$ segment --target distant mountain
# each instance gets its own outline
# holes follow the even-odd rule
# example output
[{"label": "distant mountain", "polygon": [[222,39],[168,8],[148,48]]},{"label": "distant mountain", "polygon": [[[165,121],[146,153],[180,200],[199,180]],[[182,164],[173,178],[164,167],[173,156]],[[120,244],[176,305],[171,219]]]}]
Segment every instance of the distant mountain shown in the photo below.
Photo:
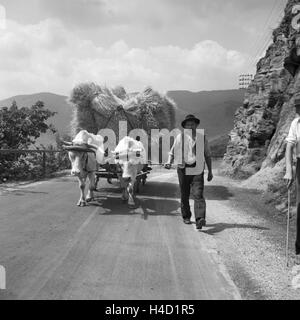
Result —
[{"label": "distant mountain", "polygon": [[[194,114],[201,119],[201,128],[206,129],[209,140],[228,134],[233,128],[234,115],[237,108],[241,106],[244,98],[244,90],[227,90],[223,91],[205,91],[196,93],[187,91],[172,91],[168,92],[168,96],[172,98],[176,103],[178,107],[176,119],[177,123],[178,128],[181,122],[187,114]],[[19,107],[27,107],[33,105],[39,100],[45,102],[45,107],[57,113],[54,117],[50,118],[48,122],[53,124],[60,134],[69,134],[70,130],[70,123],[72,116],[73,109],[66,101],[67,97],[51,93],[38,93],[36,94],[15,96],[5,100],[0,101],[0,108],[5,106],[9,107],[12,103],[14,99]],[[49,133],[42,136],[37,143],[42,143],[46,145],[55,142],[55,136]]]},{"label": "distant mountain", "polygon": [[210,140],[229,133],[234,128],[234,115],[238,107],[242,105],[244,98],[245,90],[225,90],[223,91],[204,91],[195,93],[187,91],[172,91],[168,92],[168,96],[172,98],[176,103],[180,111],[177,113],[177,125],[178,127],[184,117],[189,114],[193,114],[201,119],[201,128],[205,129]]}]

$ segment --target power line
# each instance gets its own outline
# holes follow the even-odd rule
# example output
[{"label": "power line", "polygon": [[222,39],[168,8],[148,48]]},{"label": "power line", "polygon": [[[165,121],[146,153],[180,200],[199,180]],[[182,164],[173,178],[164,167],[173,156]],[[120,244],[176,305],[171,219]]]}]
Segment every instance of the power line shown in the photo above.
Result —
[{"label": "power line", "polygon": [[[274,2],[273,6],[270,12],[269,13],[268,17],[265,21],[265,23],[263,27],[262,28],[262,32],[261,37],[257,37],[256,40],[251,47],[250,51],[251,53],[253,49],[257,48],[257,46],[258,46],[260,42],[262,37],[265,37],[265,29],[268,25],[270,19],[273,14],[274,11],[277,4],[277,2]],[[251,61],[251,58],[250,59]]]},{"label": "power line", "polygon": [[[277,1],[276,3],[275,1],[264,24],[262,28],[262,31],[261,36],[256,38],[256,40],[251,47],[250,52],[250,53],[255,52],[257,51],[258,47],[263,39],[264,39],[266,35],[266,30],[267,32],[268,30],[269,24],[272,16],[273,16],[274,11],[278,4],[278,0]],[[247,63],[248,65],[251,61],[251,66],[254,58],[250,56],[247,61]],[[254,48],[254,52],[253,50]],[[267,27],[267,30],[266,29]]]},{"label": "power line", "polygon": [[267,35],[263,40],[263,41],[261,45],[258,50],[257,50],[255,55],[252,60],[251,63],[252,66],[256,64],[258,61],[261,55],[269,45],[271,41],[271,39],[269,35]]},{"label": "power line", "polygon": [[252,57],[252,58],[248,59],[248,66],[250,67],[255,66],[258,60],[269,45],[272,39],[270,30],[271,32],[272,30],[271,26],[274,22],[275,24],[275,19],[273,18],[277,17],[276,21],[282,16],[282,12],[285,6],[286,0],[284,2],[284,7],[282,5],[282,0],[277,0],[277,2],[275,2],[265,23],[263,32],[262,37],[259,38],[259,41],[256,41],[255,45],[256,46],[252,46],[253,49],[255,47],[255,53]]},{"label": "power line", "polygon": [[273,7],[272,13],[267,21],[267,27],[264,33],[264,35],[257,47],[256,50],[256,52],[251,62],[251,65],[254,65],[258,59],[261,55],[263,51],[269,43],[271,39],[271,36],[270,31],[272,30],[271,25],[273,22],[274,13],[275,13],[277,17],[282,11],[280,4],[281,0],[277,0],[277,1]]},{"label": "power line", "polygon": [[[256,62],[264,53],[266,49],[270,44],[271,41],[272,43],[272,35],[273,27],[272,29],[270,25],[269,30],[269,34],[268,38],[267,38],[265,43],[257,53],[255,57],[254,64],[256,59]],[[276,20],[276,24],[280,23],[283,17],[282,16],[284,10],[285,4],[285,2],[283,7],[279,1],[279,7],[278,5],[279,11],[279,15],[278,13],[276,14],[277,18],[273,23],[274,25]]]}]

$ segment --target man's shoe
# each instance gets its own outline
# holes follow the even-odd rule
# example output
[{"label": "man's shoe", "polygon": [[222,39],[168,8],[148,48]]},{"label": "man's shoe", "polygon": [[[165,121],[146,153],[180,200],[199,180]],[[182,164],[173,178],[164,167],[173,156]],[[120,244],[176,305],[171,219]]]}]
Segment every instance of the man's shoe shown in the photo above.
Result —
[{"label": "man's shoe", "polygon": [[196,223],[196,227],[199,231],[200,230],[205,226],[206,226],[206,221],[203,217],[202,219],[198,219]]},{"label": "man's shoe", "polygon": [[191,225],[192,223],[190,219],[185,219],[183,220],[184,224]]}]

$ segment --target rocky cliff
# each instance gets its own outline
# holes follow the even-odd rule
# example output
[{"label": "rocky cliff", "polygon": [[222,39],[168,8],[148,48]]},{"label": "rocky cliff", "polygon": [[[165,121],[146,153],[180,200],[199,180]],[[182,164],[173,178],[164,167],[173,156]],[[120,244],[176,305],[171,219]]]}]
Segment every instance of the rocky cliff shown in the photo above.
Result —
[{"label": "rocky cliff", "polygon": [[300,34],[293,28],[292,23],[296,16],[293,8],[299,1],[289,0],[285,9],[285,15],[278,28],[273,31],[273,42],[267,50],[265,55],[257,64],[257,71],[253,81],[246,92],[244,103],[237,111],[235,115],[234,129],[230,132],[230,140],[224,160],[225,167],[230,174],[244,178],[250,178],[247,182],[249,186],[268,188],[278,192],[283,191],[283,177],[285,169],[285,139],[288,133],[291,122],[296,116],[293,104],[296,96],[300,94]]}]

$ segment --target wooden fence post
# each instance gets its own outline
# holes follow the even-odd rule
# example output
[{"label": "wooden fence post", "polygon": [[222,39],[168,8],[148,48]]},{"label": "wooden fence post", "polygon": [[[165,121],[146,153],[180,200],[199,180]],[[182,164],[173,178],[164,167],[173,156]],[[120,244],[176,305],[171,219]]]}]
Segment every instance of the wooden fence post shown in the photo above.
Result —
[{"label": "wooden fence post", "polygon": [[45,179],[46,175],[46,153],[47,152],[43,151],[43,176]]},{"label": "wooden fence post", "polygon": [[3,155],[12,154],[12,160],[15,161],[19,158],[19,155],[25,154],[23,155],[32,154],[36,154],[34,153],[42,154],[42,173],[41,173],[44,179],[46,177],[47,169],[46,167],[47,153],[52,154],[58,153],[58,157],[59,167],[63,164],[63,159],[65,159],[61,156],[65,153],[65,151],[57,150],[35,150],[15,149],[1,149],[0,147],[0,162]]}]

